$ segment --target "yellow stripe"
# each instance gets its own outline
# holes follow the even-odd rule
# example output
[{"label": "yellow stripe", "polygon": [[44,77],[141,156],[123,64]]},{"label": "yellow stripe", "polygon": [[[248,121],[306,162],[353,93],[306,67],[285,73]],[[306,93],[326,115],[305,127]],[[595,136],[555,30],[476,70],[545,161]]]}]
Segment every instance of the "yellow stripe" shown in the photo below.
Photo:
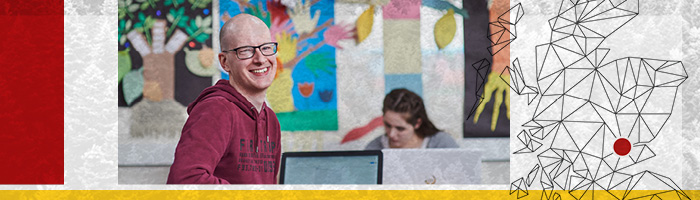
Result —
[{"label": "yellow stripe", "polygon": [[[466,190],[462,191],[450,190],[353,190],[270,190],[266,191],[254,190],[246,191],[216,190],[198,191],[176,190],[13,190],[0,191],[1,199],[129,199],[254,199],[370,199],[518,199],[517,194],[509,195],[509,191],[503,190]],[[633,196],[638,197],[646,195],[650,198],[640,198],[642,199],[654,199],[650,194],[663,193],[658,195],[660,199],[679,199],[675,191],[662,193],[663,191],[642,190],[630,192],[626,199]],[[612,194],[597,190],[595,192],[579,193],[573,195],[582,195],[583,199],[616,199],[612,195],[622,195],[625,191],[612,191]],[[519,199],[527,200],[534,199],[541,199],[542,191],[529,191],[528,195]],[[555,191],[550,197],[560,196],[562,200],[575,198],[565,191]],[[692,199],[700,199],[700,190],[683,191]]]}]

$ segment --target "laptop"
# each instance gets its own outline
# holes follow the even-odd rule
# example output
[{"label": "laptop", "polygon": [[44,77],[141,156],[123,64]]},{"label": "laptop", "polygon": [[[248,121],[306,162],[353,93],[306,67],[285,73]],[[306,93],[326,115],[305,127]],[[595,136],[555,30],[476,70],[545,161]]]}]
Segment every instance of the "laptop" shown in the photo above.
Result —
[{"label": "laptop", "polygon": [[381,151],[323,151],[321,152],[287,152],[283,153],[281,158],[280,179],[280,184],[382,184],[382,173],[383,157]]},{"label": "laptop", "polygon": [[383,184],[481,184],[481,151],[465,149],[386,149],[382,151],[384,157],[383,174]]}]

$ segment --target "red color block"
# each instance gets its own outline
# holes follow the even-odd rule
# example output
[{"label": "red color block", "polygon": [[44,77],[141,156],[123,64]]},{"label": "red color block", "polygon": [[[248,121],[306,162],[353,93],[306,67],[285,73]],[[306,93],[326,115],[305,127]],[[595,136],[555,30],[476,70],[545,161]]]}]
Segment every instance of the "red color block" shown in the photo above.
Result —
[{"label": "red color block", "polygon": [[3,29],[0,33],[0,86],[0,160],[0,184],[63,184],[64,178],[63,97],[64,93],[63,58],[63,1],[34,1],[9,1],[0,3],[0,25]]}]

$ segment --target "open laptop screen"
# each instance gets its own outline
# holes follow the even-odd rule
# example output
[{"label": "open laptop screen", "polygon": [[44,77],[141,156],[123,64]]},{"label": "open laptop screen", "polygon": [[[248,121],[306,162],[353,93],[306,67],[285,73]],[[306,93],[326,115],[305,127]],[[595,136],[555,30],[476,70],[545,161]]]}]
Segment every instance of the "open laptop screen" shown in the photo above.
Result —
[{"label": "open laptop screen", "polygon": [[382,155],[381,151],[326,151],[322,152],[289,152],[283,153],[281,166],[280,179],[280,184],[381,184],[382,176]]}]

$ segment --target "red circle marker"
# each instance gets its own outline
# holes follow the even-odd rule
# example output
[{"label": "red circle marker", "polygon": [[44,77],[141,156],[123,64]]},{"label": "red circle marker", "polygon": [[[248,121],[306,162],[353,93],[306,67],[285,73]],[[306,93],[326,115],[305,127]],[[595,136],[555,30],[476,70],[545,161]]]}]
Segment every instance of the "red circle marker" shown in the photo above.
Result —
[{"label": "red circle marker", "polygon": [[613,146],[614,148],[615,153],[621,156],[625,156],[626,155],[630,152],[631,148],[631,144],[627,139],[623,138],[620,138],[616,140]]},{"label": "red circle marker", "polygon": [[190,43],[189,41],[189,46],[190,48],[194,48],[195,47],[195,43],[191,41]]}]

